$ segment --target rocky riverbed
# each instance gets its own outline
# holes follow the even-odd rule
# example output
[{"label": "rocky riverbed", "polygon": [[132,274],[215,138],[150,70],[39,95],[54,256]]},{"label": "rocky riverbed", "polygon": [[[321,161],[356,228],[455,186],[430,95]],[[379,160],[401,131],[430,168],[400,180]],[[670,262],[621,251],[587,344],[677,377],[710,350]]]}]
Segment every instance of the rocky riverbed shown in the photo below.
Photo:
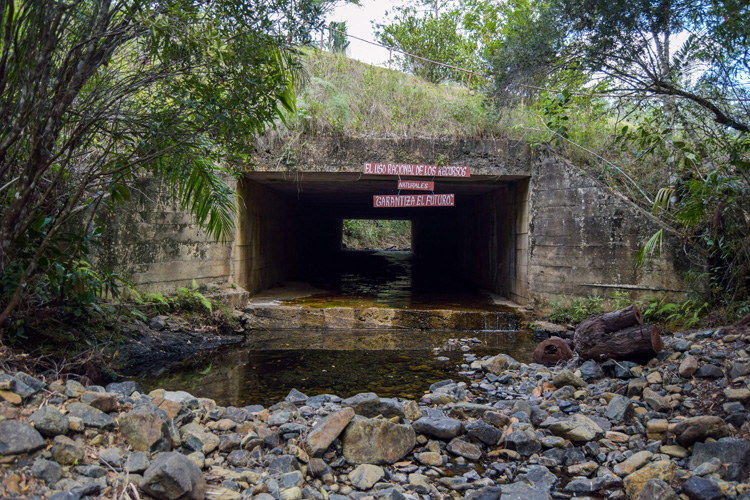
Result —
[{"label": "rocky riverbed", "polygon": [[666,340],[667,350],[645,365],[622,361],[588,362],[552,367],[522,364],[505,355],[476,359],[471,338],[464,341],[464,364],[427,390],[420,401],[383,398],[367,392],[343,400],[332,393],[309,397],[295,390],[274,406],[218,407],[213,400],[196,398],[187,393],[157,390],[145,395],[134,381],[86,388],[76,381],[48,381],[23,373],[0,373],[0,497],[69,500],[83,498],[232,499],[293,500],[304,498],[335,500],[405,499],[566,499],[571,497],[704,500],[726,498],[750,499],[750,444],[747,419],[750,331],[723,329],[675,335]]}]

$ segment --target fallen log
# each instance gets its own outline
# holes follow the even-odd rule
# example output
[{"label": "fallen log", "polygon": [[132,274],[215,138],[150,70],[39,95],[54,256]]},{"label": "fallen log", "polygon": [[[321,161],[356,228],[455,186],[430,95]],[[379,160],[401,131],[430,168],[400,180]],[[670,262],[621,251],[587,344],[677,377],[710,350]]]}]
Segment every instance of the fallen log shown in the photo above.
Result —
[{"label": "fallen log", "polygon": [[657,325],[636,325],[612,332],[608,332],[601,330],[587,330],[580,335],[577,330],[574,340],[574,349],[582,359],[591,359],[599,361],[607,359],[624,360],[643,360],[652,358],[664,348],[663,344]]},{"label": "fallen log", "polygon": [[550,337],[537,345],[534,351],[533,356],[534,361],[541,364],[550,365],[554,365],[561,361],[565,361],[573,358],[573,353],[569,345],[569,341],[556,337]]},{"label": "fallen log", "polygon": [[605,333],[619,331],[635,325],[643,325],[643,320],[642,315],[637,305],[634,304],[626,308],[611,312],[592,316],[579,324],[575,331],[575,337],[588,335],[591,332],[603,332]]}]

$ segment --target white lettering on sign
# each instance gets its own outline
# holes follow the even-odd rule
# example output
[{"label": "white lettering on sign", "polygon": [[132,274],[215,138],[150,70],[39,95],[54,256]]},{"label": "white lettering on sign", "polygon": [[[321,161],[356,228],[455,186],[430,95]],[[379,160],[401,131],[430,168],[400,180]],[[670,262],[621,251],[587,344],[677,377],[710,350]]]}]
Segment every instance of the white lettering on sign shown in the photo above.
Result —
[{"label": "white lettering on sign", "polygon": [[434,190],[434,182],[430,181],[423,181],[403,180],[399,180],[398,183],[398,189],[403,190],[417,190],[430,191]]},{"label": "white lettering on sign", "polygon": [[455,198],[455,194],[422,194],[420,195],[373,195],[373,207],[378,208],[417,207],[427,207],[450,206],[454,206]]},{"label": "white lettering on sign", "polygon": [[449,177],[470,177],[470,167],[466,166],[447,166],[425,165],[399,164],[383,163],[365,163],[363,173],[370,175],[393,175],[416,176]]}]

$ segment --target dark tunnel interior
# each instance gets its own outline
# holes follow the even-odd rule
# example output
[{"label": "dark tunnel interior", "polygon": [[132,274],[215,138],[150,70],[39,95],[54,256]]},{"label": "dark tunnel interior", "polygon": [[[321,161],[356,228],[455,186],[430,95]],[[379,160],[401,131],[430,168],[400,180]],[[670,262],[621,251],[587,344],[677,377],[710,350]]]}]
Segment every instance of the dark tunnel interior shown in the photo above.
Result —
[{"label": "dark tunnel interior", "polygon": [[[324,173],[306,174],[303,180],[291,180],[280,174],[250,174],[237,187],[245,208],[241,212],[238,240],[240,285],[255,293],[290,279],[305,281],[325,290],[356,290],[377,293],[377,287],[387,287],[393,294],[404,288],[406,293],[437,296],[483,288],[521,304],[526,295],[525,284],[528,178],[472,178],[436,183],[434,193],[455,193],[455,207],[435,207],[373,208],[373,194],[397,194],[395,179],[362,180],[358,174]],[[342,248],[343,224],[344,219],[399,219],[412,221],[412,252],[361,251]]]}]

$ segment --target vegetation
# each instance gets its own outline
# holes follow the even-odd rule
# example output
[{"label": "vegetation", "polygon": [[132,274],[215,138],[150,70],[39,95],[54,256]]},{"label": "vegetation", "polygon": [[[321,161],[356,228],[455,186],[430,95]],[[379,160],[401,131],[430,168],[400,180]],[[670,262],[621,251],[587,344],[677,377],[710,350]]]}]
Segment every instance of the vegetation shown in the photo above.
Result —
[{"label": "vegetation", "polygon": [[21,303],[35,305],[69,301],[90,305],[99,297],[116,294],[117,275],[111,271],[95,272],[87,259],[100,233],[98,216],[114,204],[128,200],[130,183],[140,175],[154,175],[165,179],[175,199],[194,214],[199,224],[220,240],[233,228],[234,193],[223,179],[237,173],[252,146],[252,138],[286,110],[294,110],[294,91],[301,79],[294,43],[306,41],[329,2],[274,0],[267,2],[222,0],[206,3],[189,0],[121,1],[0,0],[0,215],[0,324],[4,323]]},{"label": "vegetation", "polygon": [[360,250],[389,249],[394,250],[411,250],[411,221],[403,220],[378,220],[356,219],[348,219],[344,221],[343,234],[343,245],[345,249]]}]

